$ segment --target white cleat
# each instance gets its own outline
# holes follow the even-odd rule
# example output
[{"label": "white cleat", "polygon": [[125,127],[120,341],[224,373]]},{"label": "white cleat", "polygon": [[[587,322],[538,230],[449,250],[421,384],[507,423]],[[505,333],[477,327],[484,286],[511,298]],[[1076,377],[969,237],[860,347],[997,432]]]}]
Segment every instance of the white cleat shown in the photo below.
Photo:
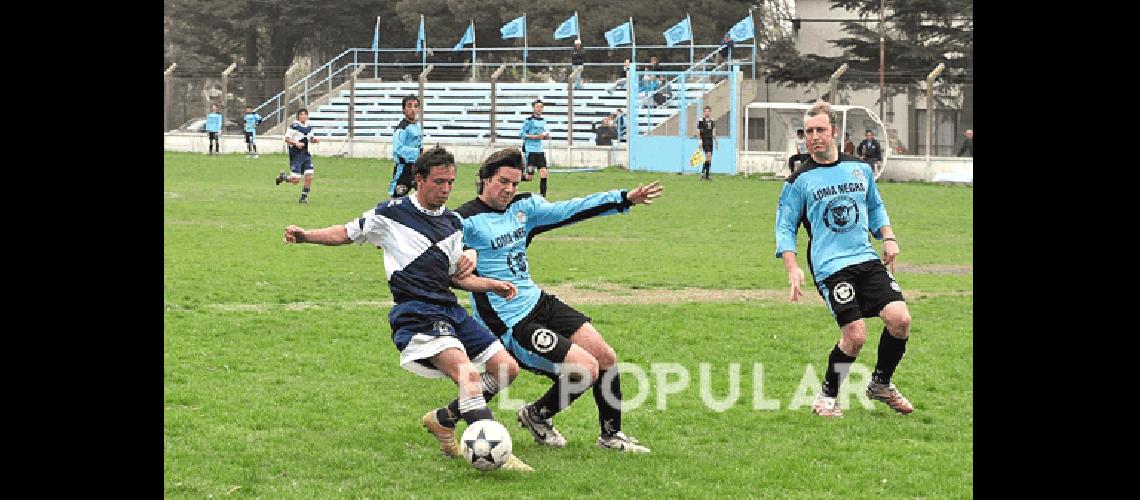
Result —
[{"label": "white cleat", "polygon": [[552,419],[541,419],[531,413],[532,405],[525,405],[517,411],[517,419],[521,427],[529,430],[537,443],[543,445],[560,448],[566,446],[566,440],[556,428],[552,425]]},{"label": "white cleat", "polygon": [[623,432],[619,431],[609,436],[598,436],[597,446],[601,448],[612,449],[624,452],[639,453],[650,453],[650,449],[639,444],[637,439],[632,437],[626,436]]}]

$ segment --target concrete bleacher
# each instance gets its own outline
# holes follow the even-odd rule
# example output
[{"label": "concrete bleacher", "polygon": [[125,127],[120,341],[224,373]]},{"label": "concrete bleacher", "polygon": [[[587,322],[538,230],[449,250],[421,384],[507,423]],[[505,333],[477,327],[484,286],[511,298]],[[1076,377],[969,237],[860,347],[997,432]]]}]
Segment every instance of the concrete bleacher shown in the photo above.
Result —
[{"label": "concrete bleacher", "polygon": [[[443,82],[425,83],[424,122],[425,142],[458,142],[488,140],[490,136],[491,83]],[[496,90],[496,139],[517,139],[522,122],[532,113],[531,103],[537,98],[545,102],[544,115],[552,141],[566,141],[569,130],[567,123],[568,99],[566,83],[498,83]],[[418,82],[385,82],[362,80],[356,83],[355,136],[360,137],[391,137],[394,128],[402,118],[401,101],[405,95],[419,95]],[[573,137],[576,142],[592,143],[595,138],[590,126],[606,117],[628,107],[627,95],[623,89],[610,93],[613,83],[583,83],[583,88],[574,91],[574,114]],[[310,120],[316,128],[315,135],[335,137],[348,135],[349,89],[344,89],[310,112]],[[673,98],[660,107],[642,109],[639,115],[639,126],[653,128],[678,113],[679,86],[672,85]],[[695,100],[714,86],[710,83],[686,86],[686,99]]]}]

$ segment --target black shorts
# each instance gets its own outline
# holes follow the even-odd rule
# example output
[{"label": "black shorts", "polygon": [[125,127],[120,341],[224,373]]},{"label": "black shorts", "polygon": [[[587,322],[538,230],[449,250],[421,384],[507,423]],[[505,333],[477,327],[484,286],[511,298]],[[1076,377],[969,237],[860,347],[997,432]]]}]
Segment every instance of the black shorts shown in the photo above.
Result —
[{"label": "black shorts", "polygon": [[245,138],[245,142],[248,144],[253,142],[254,134],[255,133],[246,131],[244,132],[243,133]]},{"label": "black shorts", "polygon": [[848,266],[829,276],[818,284],[818,291],[831,310],[840,327],[859,319],[878,316],[882,309],[888,304],[895,301],[905,301],[901,288],[878,259]]},{"label": "black shorts", "polygon": [[218,140],[218,132],[207,132],[208,136],[209,141],[214,141]]},{"label": "black shorts", "polygon": [[569,338],[583,325],[592,319],[561,301],[555,296],[542,291],[539,300],[529,315],[512,328],[512,341],[504,343],[522,367],[530,371],[548,376],[552,374],[550,362],[557,363],[563,362],[572,344]]},{"label": "black shorts", "polygon": [[533,173],[536,169],[543,168],[547,168],[547,161],[544,152],[532,152],[527,154],[527,171]]},{"label": "black shorts", "polygon": [[702,147],[703,151],[707,154],[713,152],[714,146],[713,142],[710,140],[711,141],[706,141],[702,142]]},{"label": "black shorts", "polygon": [[407,195],[414,186],[414,165],[396,162],[393,169],[392,179],[389,189],[389,196],[396,197]]}]

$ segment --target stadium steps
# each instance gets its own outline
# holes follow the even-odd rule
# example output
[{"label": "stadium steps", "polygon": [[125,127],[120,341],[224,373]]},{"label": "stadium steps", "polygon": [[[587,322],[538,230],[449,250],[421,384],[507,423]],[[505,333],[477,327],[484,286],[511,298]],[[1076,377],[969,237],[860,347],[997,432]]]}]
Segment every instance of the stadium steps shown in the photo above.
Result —
[{"label": "stadium steps", "polygon": [[[487,140],[490,136],[490,84],[483,82],[428,82],[425,86],[425,103],[424,107],[425,139],[435,142],[462,142]],[[565,141],[569,132],[567,125],[567,99],[565,83],[524,83],[510,82],[497,85],[497,138],[518,141],[518,131],[531,112],[531,101],[541,99],[546,103],[545,112],[552,141]],[[360,79],[356,84],[357,104],[355,115],[356,136],[361,137],[391,137],[394,128],[401,118],[400,101],[406,94],[418,95],[418,82],[385,82],[372,79]],[[608,93],[611,82],[583,83],[585,88],[575,91],[573,135],[576,142],[591,143],[594,138],[590,125],[626,107],[627,100],[624,92]],[[349,93],[346,83],[317,101],[309,101],[310,120],[316,127],[316,136],[347,136]],[[642,126],[655,127],[679,113],[676,107],[650,109],[640,117]],[[687,89],[687,99],[695,99],[715,86],[711,83]],[[268,133],[282,134],[287,125],[273,127]]]}]

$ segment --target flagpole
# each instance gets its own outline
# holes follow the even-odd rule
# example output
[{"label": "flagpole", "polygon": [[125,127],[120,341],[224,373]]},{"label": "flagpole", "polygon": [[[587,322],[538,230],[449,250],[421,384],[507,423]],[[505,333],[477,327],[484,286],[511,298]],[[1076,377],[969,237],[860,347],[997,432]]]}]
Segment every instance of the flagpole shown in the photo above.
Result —
[{"label": "flagpole", "polygon": [[470,24],[472,35],[472,77],[474,81],[477,78],[476,69],[476,49],[475,32],[473,18],[470,22]]},{"label": "flagpole", "polygon": [[374,55],[374,78],[378,78],[378,47],[379,43],[378,36],[378,30],[380,22],[380,16],[377,16],[376,26],[374,34],[374,38],[376,39],[376,43],[373,49]]},{"label": "flagpole", "polygon": [[687,11],[687,16],[688,26],[690,30],[690,68],[693,64],[694,60],[694,41],[695,36],[692,29],[691,18]]},{"label": "flagpole", "polygon": [[422,51],[422,55],[421,72],[426,68],[427,45],[426,32],[426,27],[424,24],[424,17],[421,13],[421,28],[423,28],[424,33]]},{"label": "flagpole", "polygon": [[632,55],[631,53],[632,60],[631,64],[636,62],[636,39],[634,27],[632,17],[629,17],[630,29],[631,33],[632,49]]},{"label": "flagpole", "polygon": [[527,32],[526,13],[524,12],[524,42],[523,65],[523,69],[522,82],[526,83],[528,81],[527,76],[527,53],[528,43]]},{"label": "flagpole", "polygon": [[753,37],[752,60],[752,79],[755,80],[756,76],[756,67],[757,51],[758,39],[756,34],[757,32],[754,18],[752,13],[752,9],[750,7],[749,12],[749,17],[753,24],[753,31],[754,29]]}]

